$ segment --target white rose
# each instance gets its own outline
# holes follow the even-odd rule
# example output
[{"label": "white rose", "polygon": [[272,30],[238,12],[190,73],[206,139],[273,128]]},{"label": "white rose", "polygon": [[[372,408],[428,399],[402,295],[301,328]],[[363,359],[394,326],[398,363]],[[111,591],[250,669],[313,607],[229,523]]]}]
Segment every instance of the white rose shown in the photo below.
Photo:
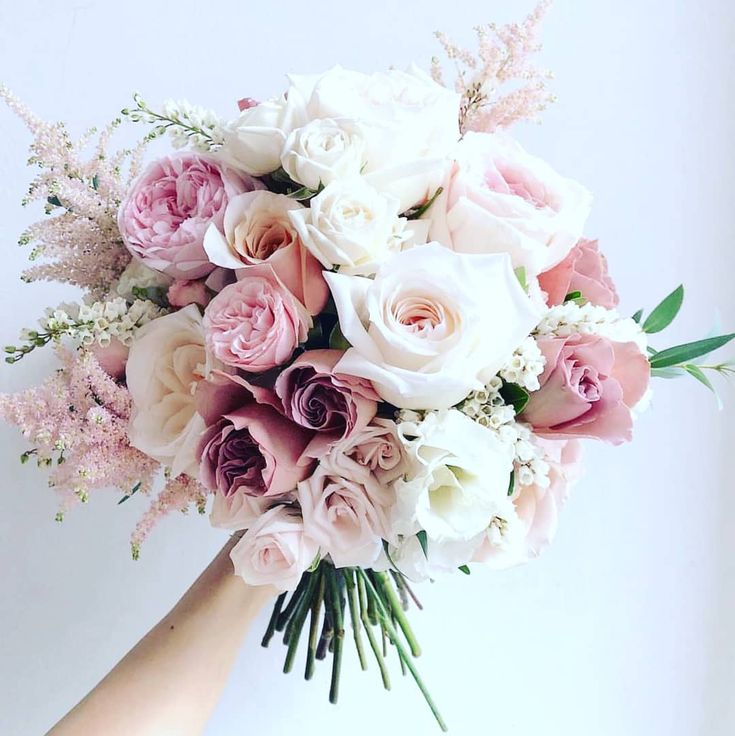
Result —
[{"label": "white rose", "polygon": [[235,572],[249,585],[273,585],[283,591],[294,590],[304,572],[311,566],[318,552],[318,545],[304,533],[303,523],[298,513],[280,504],[262,515],[246,532],[230,553]]},{"label": "white rose", "polygon": [[435,82],[414,65],[406,72],[395,70],[369,75],[336,67],[317,78],[293,78],[289,97],[294,91],[300,99],[306,100],[306,114],[310,120],[326,118],[347,118],[358,121],[365,144],[364,173],[377,190],[398,197],[401,212],[427,199],[441,183],[446,169],[446,157],[459,139],[458,117],[459,109],[459,95]]},{"label": "white rose", "polygon": [[358,176],[350,179],[333,181],[311,200],[310,208],[289,212],[289,216],[305,246],[325,268],[338,267],[342,273],[357,274],[372,274],[390,253],[397,251],[408,234],[404,232],[405,220],[399,218],[399,204],[396,199],[379,193]]},{"label": "white rose", "polygon": [[325,273],[337,307],[341,331],[352,346],[335,367],[336,371],[369,379],[383,399],[399,407],[413,409],[444,409],[458,403],[472,391],[480,388],[500,369],[538,322],[538,313],[518,283],[507,255],[458,255],[436,243],[429,243],[394,255],[380,267],[374,280],[333,273]]},{"label": "white rose", "polygon": [[129,430],[130,443],[146,454],[171,468],[173,476],[184,473],[197,478],[199,457],[195,453],[204,425],[203,419],[197,414],[194,395],[196,386],[207,372],[207,358],[201,316],[196,305],[190,305],[185,308],[152,321],[138,330],[130,351],[126,368],[127,384],[133,403],[133,409]]},{"label": "white rose", "polygon": [[336,567],[358,566],[367,568],[378,558],[382,549],[382,537],[385,533],[386,523],[386,510],[393,499],[392,493],[380,484],[370,471],[352,460],[346,473],[344,461],[341,468],[334,467],[327,459],[319,465],[314,475],[298,484],[298,499],[300,503],[306,531],[310,537],[319,543],[322,554],[329,554]]},{"label": "white rose", "polygon": [[[457,410],[429,413],[422,422],[402,422],[397,428],[406,445],[406,449],[412,468],[405,477],[397,480],[394,485],[396,499],[391,518],[391,536],[393,540],[414,535],[422,529],[426,532],[429,550],[433,542],[475,542],[474,538],[486,530],[500,505],[508,502],[507,491],[513,464],[513,451],[500,441],[495,433],[481,426]],[[468,548],[466,563],[470,558],[473,550]]]},{"label": "white rose", "polygon": [[456,164],[444,184],[444,191],[424,216],[431,221],[429,236],[458,252],[473,253],[506,252],[511,255],[515,267],[524,267],[530,277],[549,269],[562,260],[580,238],[591,207],[592,196],[583,186],[556,173],[546,162],[525,152],[518,143],[505,134],[491,134],[470,132],[458,144],[455,153]]},{"label": "white rose", "polygon": [[274,171],[279,168],[282,149],[289,133],[306,122],[304,102],[297,93],[262,102],[253,107],[243,110],[239,117],[223,128],[223,146],[217,154],[231,164],[254,176],[260,176]]},{"label": "white rose", "polygon": [[359,125],[351,120],[337,119],[317,119],[291,132],[285,142],[281,156],[281,165],[293,180],[315,191],[339,178],[349,178],[360,174],[365,161],[365,141]]}]

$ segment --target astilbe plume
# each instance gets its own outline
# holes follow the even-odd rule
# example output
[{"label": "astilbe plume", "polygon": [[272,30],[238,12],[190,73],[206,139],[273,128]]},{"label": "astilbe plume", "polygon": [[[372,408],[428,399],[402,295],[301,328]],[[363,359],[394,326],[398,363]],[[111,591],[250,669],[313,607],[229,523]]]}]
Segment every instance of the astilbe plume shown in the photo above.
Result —
[{"label": "astilbe plume", "polygon": [[[539,26],[552,0],[542,0],[523,22],[499,26],[493,23],[476,27],[478,46],[475,54],[450,41],[442,31],[435,34],[442,46],[447,59],[454,62],[456,69],[455,90],[461,94],[459,121],[461,134],[471,131],[491,132],[499,128],[506,128],[520,120],[538,120],[538,115],[555,99],[547,90],[547,81],[553,77],[550,72],[535,65],[531,59],[541,48],[538,38]],[[431,75],[436,82],[445,85],[442,62],[435,56],[431,64]]]},{"label": "astilbe plume", "polygon": [[122,241],[117,224],[117,213],[120,202],[130,182],[139,173],[145,141],[133,149],[125,149],[113,154],[107,152],[111,136],[122,121],[116,118],[99,134],[96,143],[92,144],[97,129],[89,130],[75,143],[63,123],[48,123],[37,117],[4,86],[0,84],[0,97],[24,122],[33,136],[28,164],[40,168],[23,201],[24,205],[34,201],[44,201],[46,217],[30,226],[22,235],[19,242],[23,245],[34,244],[30,260],[42,259],[47,262],[34,265],[23,273],[25,281],[53,280],[81,287],[93,298],[102,298],[108,294],[110,286],[132,259]]},{"label": "astilbe plume", "polygon": [[129,494],[135,489],[148,493],[161,467],[157,462],[130,445],[127,432],[132,403],[127,388],[116,383],[101,367],[92,353],[84,350],[74,351],[57,348],[62,367],[43,384],[17,393],[0,395],[0,418],[19,427],[32,448],[21,457],[25,461],[34,456],[40,466],[49,467],[49,485],[61,495],[61,507],[58,518],[75,503],[87,501],[92,491],[115,487]]}]

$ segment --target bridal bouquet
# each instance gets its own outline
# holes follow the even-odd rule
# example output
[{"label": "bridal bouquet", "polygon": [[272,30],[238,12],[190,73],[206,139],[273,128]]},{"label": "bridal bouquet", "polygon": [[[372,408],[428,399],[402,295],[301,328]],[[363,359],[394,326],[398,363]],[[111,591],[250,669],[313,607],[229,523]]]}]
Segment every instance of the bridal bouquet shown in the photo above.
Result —
[{"label": "bridal bouquet", "polygon": [[[122,503],[135,494],[157,494],[132,535],[133,557],[157,520],[170,511],[208,508],[211,524],[242,535],[231,553],[235,572],[251,585],[275,585],[280,591],[263,643],[282,631],[290,671],[303,633],[308,679],[318,660],[332,655],[331,701],[336,701],[345,635],[350,630],[363,669],[372,653],[388,689],[387,641],[418,683],[442,728],[443,722],[413,663],[420,650],[404,612],[415,596],[410,583],[454,572],[469,574],[475,563],[501,569],[535,558],[554,535],[561,508],[578,473],[582,438],[618,444],[631,440],[635,418],[648,401],[650,376],[690,375],[711,388],[708,372],[731,373],[732,363],[702,365],[699,359],[733,339],[732,333],[656,351],[647,340],[671,323],[683,301],[681,286],[647,315],[624,316],[599,243],[583,236],[592,198],[587,190],[523,148],[507,131],[514,122],[535,117],[549,101],[545,73],[530,62],[543,5],[520,25],[480,27],[476,56],[438,35],[457,72],[456,84],[444,86],[442,64],[435,59],[428,74],[416,69],[365,74],[336,67],[320,75],[289,76],[286,92],[268,101],[240,100],[240,115],[229,121],[186,103],[167,102],[156,112],[138,95],[123,117],[152,126],[137,148],[110,153],[109,140],[119,121],[74,143],[64,125],[41,122],[3,87],[0,93],[34,133],[30,163],[41,168],[26,199],[43,201],[47,216],[22,235],[21,244],[35,243],[25,280],[53,279],[83,288],[84,299],[52,308],[6,352],[11,364],[47,343],[56,346],[62,367],[43,385],[0,399],[0,414],[21,429],[30,446],[21,459],[38,461],[62,501],[57,519],[96,490],[119,487]],[[168,133],[177,150],[141,164],[150,143]]]}]

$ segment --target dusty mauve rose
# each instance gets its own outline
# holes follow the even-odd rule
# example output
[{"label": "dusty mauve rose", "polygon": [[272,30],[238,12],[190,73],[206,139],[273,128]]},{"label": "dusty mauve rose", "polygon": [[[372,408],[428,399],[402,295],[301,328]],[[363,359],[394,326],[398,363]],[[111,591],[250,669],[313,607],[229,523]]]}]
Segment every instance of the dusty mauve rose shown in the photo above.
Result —
[{"label": "dusty mauve rose", "polygon": [[288,215],[291,210],[304,209],[302,205],[287,196],[266,191],[255,191],[240,195],[231,200],[225,212],[223,227],[224,234],[215,226],[210,226],[204,238],[204,247],[211,262],[223,268],[237,270],[249,265],[255,265],[265,262],[272,266],[278,277],[313,316],[322,311],[328,298],[329,290],[322,274],[322,267],[316,259],[304,246]]},{"label": "dusty mauve rose", "polygon": [[557,530],[559,512],[566,501],[572,486],[579,478],[581,467],[581,442],[574,440],[545,440],[537,437],[536,442],[544,450],[544,459],[550,466],[548,486],[516,484],[511,499],[514,505],[520,532],[515,539],[517,543],[507,548],[491,544],[489,535],[485,535],[482,543],[475,553],[473,561],[482,562],[496,569],[501,569],[524,563],[537,556],[552,542]]},{"label": "dusty mauve rose", "polygon": [[172,306],[181,308],[193,304],[197,304],[205,308],[211,299],[203,280],[190,281],[176,280],[169,286],[167,294],[168,301]]},{"label": "dusty mauve rose", "polygon": [[199,442],[198,455],[201,459],[199,472],[200,482],[209,489],[225,496],[243,493],[252,496],[277,496],[293,491],[298,483],[310,474],[313,464],[302,456],[313,434],[292,422],[269,403],[269,395],[236,376],[229,376],[219,373],[213,379],[200,385],[197,391],[197,408],[207,427]]},{"label": "dusty mauve rose", "polygon": [[312,323],[311,319],[302,304],[298,302],[278,278],[270,265],[263,264],[245,268],[241,280],[227,286],[212,300],[205,311],[204,324],[207,346],[217,358],[227,365],[254,373],[266,371],[288,361],[299,343],[305,340]]},{"label": "dusty mauve rose", "polygon": [[619,299],[614,283],[608,273],[607,260],[599,250],[598,241],[582,239],[577,243],[564,260],[551,269],[538,276],[540,288],[547,294],[547,304],[551,306],[562,304],[568,294],[579,291],[584,299],[593,304],[611,309],[618,305]]},{"label": "dusty mauve rose", "polygon": [[349,436],[355,431],[364,428],[375,415],[379,398],[368,380],[335,373],[334,367],[343,355],[345,351],[324,349],[305,351],[279,375],[275,383],[275,391],[282,403],[286,416],[300,425],[319,433],[309,447],[308,454],[315,457],[321,456],[331,443]]},{"label": "dusty mauve rose", "polygon": [[254,523],[230,552],[235,571],[248,585],[264,585],[271,584],[283,591],[292,590],[296,587],[303,573],[310,567],[318,552],[318,544],[305,534],[303,522],[298,513],[282,505],[269,510]]},{"label": "dusty mauve rose", "polygon": [[576,334],[568,337],[539,337],[537,343],[546,360],[545,370],[539,378],[541,389],[531,393],[529,401],[521,416],[523,421],[530,423],[537,434],[553,439],[588,437],[619,444],[632,438],[632,420],[631,410],[645,394],[650,376],[649,362],[634,342],[618,343],[599,336]]},{"label": "dusty mauve rose", "polygon": [[133,185],[120,208],[118,218],[119,229],[127,248],[147,266],[178,279],[191,280],[205,276],[215,268],[209,261],[203,247],[204,234],[211,223],[221,228],[226,207],[230,199],[238,194],[264,187],[260,182],[204,156],[186,153],[159,159],[151,163]]},{"label": "dusty mauve rose", "polygon": [[306,533],[319,544],[322,555],[329,554],[336,567],[358,566],[369,567],[382,552],[382,538],[386,533],[386,510],[392,500],[392,491],[381,485],[368,469],[355,463],[351,472],[344,474],[344,469],[333,468],[329,462],[322,462],[313,475],[298,485],[298,497],[302,512]]}]

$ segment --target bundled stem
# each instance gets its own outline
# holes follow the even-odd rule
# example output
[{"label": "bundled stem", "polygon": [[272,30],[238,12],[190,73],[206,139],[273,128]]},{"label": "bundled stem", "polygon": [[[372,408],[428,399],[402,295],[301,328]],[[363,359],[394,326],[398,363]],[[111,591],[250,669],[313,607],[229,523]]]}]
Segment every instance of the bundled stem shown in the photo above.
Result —
[{"label": "bundled stem", "polygon": [[[388,573],[358,568],[335,568],[330,562],[323,560],[316,569],[306,572],[291,595],[284,593],[277,600],[261,644],[267,647],[276,631],[284,631],[283,642],[288,647],[283,672],[292,671],[299,643],[307,617],[310,617],[304,678],[312,679],[317,661],[332,654],[332,667],[329,696],[330,702],[338,703],[345,630],[345,615],[348,610],[356,650],[361,668],[366,671],[368,665],[362,637],[364,632],[377,663],[384,687],[389,690],[391,686],[386,657],[385,647],[388,642],[396,649],[403,673],[410,672],[442,730],[447,731],[446,726],[412,660],[422,652],[405,613],[411,599],[420,609],[420,605],[404,577],[394,570]],[[375,627],[383,641],[383,648],[379,643]]]}]

